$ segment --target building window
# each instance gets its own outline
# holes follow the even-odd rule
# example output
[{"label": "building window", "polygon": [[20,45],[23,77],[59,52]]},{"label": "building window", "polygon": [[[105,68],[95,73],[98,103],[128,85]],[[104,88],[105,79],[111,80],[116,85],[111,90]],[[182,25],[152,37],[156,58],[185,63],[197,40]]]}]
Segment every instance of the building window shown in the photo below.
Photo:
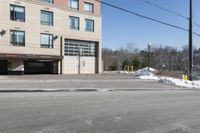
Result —
[{"label": "building window", "polygon": [[23,31],[11,30],[10,33],[10,43],[14,46],[25,46],[25,32]]},{"label": "building window", "polygon": [[80,56],[90,57],[94,57],[98,54],[96,52],[97,50],[97,44],[96,42],[82,41],[69,40],[65,40],[64,50],[65,50],[64,52],[65,56],[77,56],[81,55]]},{"label": "building window", "polygon": [[69,0],[69,8],[78,10],[79,8],[79,0]]},{"label": "building window", "polygon": [[42,10],[41,13],[41,24],[44,25],[48,25],[53,26],[53,12],[45,11]]},{"label": "building window", "polygon": [[70,28],[74,30],[79,30],[79,18],[78,17],[70,16],[69,19],[70,17],[69,21],[70,19]]},{"label": "building window", "polygon": [[84,4],[84,10],[88,12],[93,13],[94,11],[94,4],[86,2]]},{"label": "building window", "polygon": [[41,48],[53,48],[53,35],[52,34],[48,34],[42,33],[40,36],[41,40],[40,38],[41,44]]},{"label": "building window", "polygon": [[52,4],[54,3],[54,0],[39,0],[45,3]]},{"label": "building window", "polygon": [[94,20],[86,19],[85,20],[85,27],[86,25],[85,31],[92,32],[94,32]]},{"label": "building window", "polygon": [[10,19],[14,21],[25,22],[25,7],[18,6],[14,5],[10,5]]}]

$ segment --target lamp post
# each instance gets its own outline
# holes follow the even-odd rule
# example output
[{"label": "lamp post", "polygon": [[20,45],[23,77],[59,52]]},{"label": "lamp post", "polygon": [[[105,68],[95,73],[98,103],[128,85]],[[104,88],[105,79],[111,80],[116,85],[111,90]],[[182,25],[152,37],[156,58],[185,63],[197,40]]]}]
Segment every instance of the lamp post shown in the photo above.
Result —
[{"label": "lamp post", "polygon": [[78,74],[81,74],[81,60],[82,48],[79,48],[78,59]]},{"label": "lamp post", "polygon": [[151,48],[151,44],[148,44],[148,72],[150,69],[149,70],[150,66],[150,54],[151,50],[150,52]]},{"label": "lamp post", "polygon": [[[63,57],[63,36],[60,36],[60,56]],[[61,58],[60,63],[60,75],[64,74],[63,73],[63,66],[62,68],[63,64],[63,60]]]},{"label": "lamp post", "polygon": [[192,69],[193,62],[193,47],[192,49],[193,45],[193,28],[192,30],[193,26],[192,13],[192,0],[190,0],[190,10],[189,25],[189,65],[188,76],[189,80],[193,81],[192,80],[193,67]]}]

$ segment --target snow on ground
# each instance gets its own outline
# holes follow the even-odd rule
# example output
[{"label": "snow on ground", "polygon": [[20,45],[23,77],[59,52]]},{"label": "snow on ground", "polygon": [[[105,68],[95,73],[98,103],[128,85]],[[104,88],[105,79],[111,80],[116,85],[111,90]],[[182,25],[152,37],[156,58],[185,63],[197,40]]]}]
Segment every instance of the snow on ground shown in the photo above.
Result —
[{"label": "snow on ground", "polygon": [[157,71],[156,70],[152,68],[149,68],[149,71],[148,68],[142,68],[144,69],[140,69],[136,71],[134,75],[139,77],[139,79],[154,80],[159,80],[161,82],[174,85],[182,87],[195,88],[199,88],[200,90],[200,80],[198,81],[188,81],[180,79],[179,79],[168,77],[166,77],[158,76],[152,73]]},{"label": "snow on ground", "polygon": [[195,88],[196,88],[200,89],[200,80],[196,81],[191,81],[179,79],[167,77],[160,77],[160,82],[164,82],[165,83],[174,85],[182,87]]},{"label": "snow on ground", "polygon": [[139,77],[139,79],[154,80],[159,80],[159,77],[153,74],[152,72],[156,72],[156,70],[152,68],[149,68],[149,71],[148,68],[142,68],[144,69],[140,69],[136,71],[134,75]]},{"label": "snow on ground", "polygon": [[104,74],[117,74],[115,73],[127,74],[131,72],[126,71],[104,71]]},{"label": "snow on ground", "polygon": [[128,74],[132,74],[136,76],[138,76],[139,79],[148,80],[156,80],[160,82],[167,83],[165,84],[170,84],[182,87],[195,88],[196,88],[200,89],[200,80],[196,81],[188,81],[180,79],[173,78],[169,77],[164,77],[155,75],[154,73],[158,71],[152,68],[149,68],[149,71],[147,66],[147,68],[140,69],[134,72],[122,71],[106,71],[103,73],[113,73],[113,74],[117,73]]}]

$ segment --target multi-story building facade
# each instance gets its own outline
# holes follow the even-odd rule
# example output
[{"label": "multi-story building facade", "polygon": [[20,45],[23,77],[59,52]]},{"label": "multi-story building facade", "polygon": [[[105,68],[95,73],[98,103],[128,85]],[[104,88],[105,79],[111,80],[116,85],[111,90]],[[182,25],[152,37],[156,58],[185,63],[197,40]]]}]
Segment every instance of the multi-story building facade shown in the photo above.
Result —
[{"label": "multi-story building facade", "polygon": [[102,57],[101,46],[101,26],[100,3],[95,0],[1,0],[0,3],[0,74],[79,74],[88,74],[101,73],[102,69],[101,61]]}]

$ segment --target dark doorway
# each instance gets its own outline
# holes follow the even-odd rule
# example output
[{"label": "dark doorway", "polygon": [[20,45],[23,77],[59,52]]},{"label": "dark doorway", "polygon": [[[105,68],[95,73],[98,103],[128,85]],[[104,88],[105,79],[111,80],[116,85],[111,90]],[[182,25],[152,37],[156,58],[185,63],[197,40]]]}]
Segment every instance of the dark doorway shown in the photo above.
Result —
[{"label": "dark doorway", "polygon": [[55,70],[57,70],[55,63],[55,61],[45,61],[31,60],[27,60],[29,61],[24,61],[24,74],[56,74],[59,73]]},{"label": "dark doorway", "polygon": [[8,61],[6,60],[0,60],[0,75],[7,75],[8,74],[8,70],[7,65]]}]

